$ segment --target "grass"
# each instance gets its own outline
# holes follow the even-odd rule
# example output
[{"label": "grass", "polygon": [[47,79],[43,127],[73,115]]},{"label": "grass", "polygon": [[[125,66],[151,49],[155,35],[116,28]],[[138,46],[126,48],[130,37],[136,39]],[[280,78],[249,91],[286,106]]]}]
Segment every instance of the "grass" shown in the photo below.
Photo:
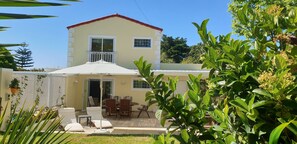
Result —
[{"label": "grass", "polygon": [[[152,136],[141,136],[123,135],[124,136],[118,135],[94,135],[76,134],[65,134],[71,136],[67,139],[70,140],[70,144],[150,144],[154,143],[154,140]],[[0,142],[2,139],[3,135],[0,135]]]},{"label": "grass", "polygon": [[75,134],[68,134],[70,135],[69,139],[71,144],[150,144],[154,143],[154,140],[152,136],[142,136],[124,135],[93,135]]}]

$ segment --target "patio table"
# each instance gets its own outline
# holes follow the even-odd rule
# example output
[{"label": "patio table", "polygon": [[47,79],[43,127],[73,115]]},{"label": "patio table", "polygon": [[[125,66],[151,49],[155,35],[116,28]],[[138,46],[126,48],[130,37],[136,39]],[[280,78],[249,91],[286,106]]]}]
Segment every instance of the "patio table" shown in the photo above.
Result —
[{"label": "patio table", "polygon": [[[140,104],[136,102],[131,102],[130,106],[135,106]],[[102,107],[105,108],[106,108],[106,104],[104,102]],[[116,103],[116,106],[119,107],[119,103]]]},{"label": "patio table", "polygon": [[131,102],[131,106],[139,105],[139,103],[135,102]]},{"label": "patio table", "polygon": [[86,118],[88,127],[90,123],[91,125],[91,116],[89,115],[78,115],[78,121],[80,124],[81,118]]}]

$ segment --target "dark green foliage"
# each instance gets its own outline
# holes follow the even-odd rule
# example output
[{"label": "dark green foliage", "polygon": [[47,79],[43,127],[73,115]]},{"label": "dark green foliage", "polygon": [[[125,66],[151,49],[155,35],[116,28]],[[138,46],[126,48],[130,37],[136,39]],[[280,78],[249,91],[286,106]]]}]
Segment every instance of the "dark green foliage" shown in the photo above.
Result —
[{"label": "dark green foliage", "polygon": [[[188,90],[184,95],[174,93],[176,86],[176,79],[170,78],[167,83],[162,79],[163,75],[157,76],[150,72],[150,65],[141,59],[135,62],[141,74],[151,86],[152,91],[147,93],[146,100],[156,102],[161,110],[159,115],[162,124],[166,123],[166,119],[173,119],[171,126],[175,126],[181,131],[177,138],[181,143],[225,143],[229,144],[234,143],[268,143],[272,144],[281,143],[297,143],[297,114],[296,110],[297,100],[297,44],[296,40],[297,32],[297,4],[295,0],[256,1],[238,0],[233,0],[230,5],[230,10],[234,18],[233,25],[235,32],[242,36],[246,36],[246,40],[235,40],[231,38],[231,34],[216,36],[207,31],[207,26],[208,20],[203,21],[201,24],[193,23],[206,49],[203,62],[203,67],[210,69],[209,77],[206,82],[208,88],[206,92],[202,94],[199,90],[201,86],[198,84],[199,77],[189,75]],[[204,128],[206,113],[217,123],[208,129]]]},{"label": "dark green foliage", "polygon": [[[164,80],[162,74],[157,76],[150,72],[151,64],[146,64],[148,63],[141,58],[139,60],[134,62],[138,69],[142,77],[144,77],[149,85],[151,86],[152,90],[146,94],[146,99],[150,105],[155,103],[158,105],[159,109],[156,114],[158,118],[163,126],[168,120],[172,120],[172,124],[167,128],[175,128],[173,134],[176,130],[180,130],[180,135],[176,135],[176,139],[183,143],[191,143],[196,142],[200,139],[204,139],[208,138],[213,139],[215,138],[207,132],[208,130],[204,127],[209,123],[209,119],[204,116],[207,114],[207,110],[211,107],[210,94],[200,89],[201,85],[201,75],[196,77],[197,76],[190,75],[188,83],[189,90],[187,94],[183,95],[173,93],[176,89],[177,78],[169,78],[167,83]],[[159,137],[159,142],[163,141],[168,138],[163,137]]]},{"label": "dark green foliage", "polygon": [[16,70],[16,65],[14,61],[14,59],[10,52],[5,48],[4,47],[0,47],[0,68],[9,68],[15,70]]},{"label": "dark green foliage", "polygon": [[33,63],[34,64],[31,54],[32,56],[32,52],[28,49],[24,47],[22,47],[15,51],[16,53],[14,57],[15,57],[15,62],[17,66],[17,67],[22,69],[24,68],[33,67]]},{"label": "dark green foliage", "polygon": [[161,52],[162,56],[161,58],[161,62],[166,63],[180,63],[187,55],[190,50],[188,45],[185,43],[187,42],[186,39],[177,37],[178,38],[174,38],[170,36],[163,35],[161,43]]},{"label": "dark green foliage", "polygon": [[198,64],[199,64],[203,62],[203,56],[205,53],[205,49],[203,44],[202,43],[198,43],[197,45],[190,46],[189,49],[190,49],[189,53],[188,53],[186,58],[183,59],[182,63],[186,63],[193,64],[191,63]]}]

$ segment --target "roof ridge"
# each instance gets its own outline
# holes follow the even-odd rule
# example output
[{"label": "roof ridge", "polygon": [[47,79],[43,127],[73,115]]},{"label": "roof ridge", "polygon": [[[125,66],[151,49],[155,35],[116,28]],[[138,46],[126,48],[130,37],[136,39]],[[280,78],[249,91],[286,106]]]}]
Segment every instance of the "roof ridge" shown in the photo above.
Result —
[{"label": "roof ridge", "polygon": [[126,16],[121,15],[117,13],[110,15],[94,19],[86,21],[76,24],[68,26],[67,29],[69,29],[83,25],[88,24],[93,22],[102,20],[107,19],[113,17],[118,17],[131,21],[135,23],[137,23],[144,26],[154,29],[161,31],[163,31],[163,29],[149,24],[147,24],[143,22],[130,18]]}]

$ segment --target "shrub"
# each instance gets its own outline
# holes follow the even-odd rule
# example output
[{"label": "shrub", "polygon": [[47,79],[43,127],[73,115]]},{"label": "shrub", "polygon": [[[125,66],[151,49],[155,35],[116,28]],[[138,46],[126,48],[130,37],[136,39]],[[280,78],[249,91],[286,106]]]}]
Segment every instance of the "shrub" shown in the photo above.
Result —
[{"label": "shrub", "polygon": [[[168,82],[163,81],[163,75],[156,76],[150,71],[151,65],[141,58],[135,62],[142,77],[144,77],[153,90],[146,94],[146,100],[152,102],[157,103],[160,109],[159,114],[162,125],[170,118],[174,120],[170,126],[176,126],[181,133],[175,137],[182,143],[274,143],[297,143],[297,88],[297,82],[296,78],[297,72],[297,48],[296,27],[297,13],[296,2],[293,0],[256,1],[238,0],[232,0],[229,6],[229,8],[233,16],[233,27],[235,32],[241,36],[245,36],[245,40],[236,40],[231,38],[231,34],[216,36],[207,31],[207,26],[208,20],[204,20],[201,24],[193,23],[205,47],[206,54],[203,57],[203,67],[210,69],[209,77],[207,80],[207,90],[205,94],[201,93],[200,86],[200,76],[189,76],[188,87],[188,91],[184,94],[175,94],[177,78],[169,78]],[[208,114],[217,123],[208,129],[205,128],[206,122],[205,116]]]}]

